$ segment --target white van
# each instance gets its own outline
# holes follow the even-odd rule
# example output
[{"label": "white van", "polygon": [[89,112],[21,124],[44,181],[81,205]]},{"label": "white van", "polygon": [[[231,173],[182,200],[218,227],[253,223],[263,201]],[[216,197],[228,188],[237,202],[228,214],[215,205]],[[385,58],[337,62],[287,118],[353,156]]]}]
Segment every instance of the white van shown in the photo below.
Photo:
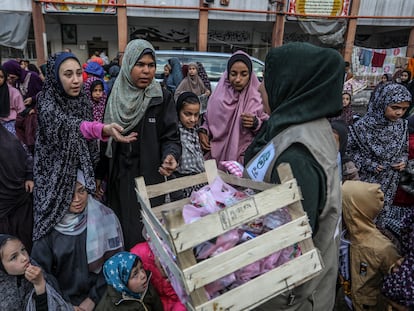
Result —
[{"label": "white van", "polygon": [[[227,61],[233,54],[209,52],[202,52],[182,50],[156,50],[156,62],[157,66],[156,75],[157,80],[161,81],[163,76],[164,65],[168,63],[168,59],[175,57],[179,59],[182,65],[194,62],[198,62],[202,63],[210,80],[213,91],[222,74],[227,68]],[[264,64],[261,60],[251,57],[253,66],[253,70],[259,79],[260,81],[263,78]]]}]

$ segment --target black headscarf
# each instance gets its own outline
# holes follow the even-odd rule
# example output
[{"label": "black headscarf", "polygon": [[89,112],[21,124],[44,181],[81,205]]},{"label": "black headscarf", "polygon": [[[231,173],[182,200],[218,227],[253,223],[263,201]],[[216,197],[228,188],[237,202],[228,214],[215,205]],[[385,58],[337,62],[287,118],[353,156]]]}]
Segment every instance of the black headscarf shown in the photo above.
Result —
[{"label": "black headscarf", "polygon": [[252,70],[252,62],[248,55],[247,55],[244,53],[237,53],[238,51],[232,55],[228,61],[227,66],[227,71],[228,77],[227,77],[228,79],[231,71],[231,68],[234,64],[235,63],[239,61],[243,62],[248,67],[249,75],[251,74]]},{"label": "black headscarf", "polygon": [[34,193],[34,222],[33,239],[37,240],[46,235],[63,217],[70,206],[76,181],[77,169],[83,170],[85,177],[85,186],[89,193],[95,192],[94,167],[98,159],[97,141],[87,141],[80,131],[80,125],[82,121],[93,121],[92,107],[83,89],[77,97],[69,97],[63,90],[58,76],[57,59],[61,65],[65,60],[71,58],[78,60],[72,53],[63,53],[51,56],[47,63],[47,73],[43,89],[38,98],[38,124],[34,163],[34,180],[35,184]]},{"label": "black headscarf", "polygon": [[1,66],[0,67],[0,71],[2,71],[4,76],[4,82],[0,87],[0,118],[5,118],[9,116],[10,114],[10,98],[9,91],[7,83],[7,73],[5,69]]},{"label": "black headscarf", "polygon": [[[16,239],[16,237],[6,234],[0,234],[0,251],[1,249],[7,241],[7,240],[12,239]],[[6,272],[2,263],[1,257],[0,259],[0,270]]]},{"label": "black headscarf", "polygon": [[198,96],[192,92],[184,92],[180,94],[181,95],[177,98],[176,105],[177,113],[179,114],[183,106],[185,101],[189,98],[195,99],[194,100],[194,102],[200,103]]},{"label": "black headscarf", "polygon": [[334,49],[318,47],[307,43],[288,43],[278,48],[272,48],[266,56],[265,81],[265,87],[268,95],[271,112],[270,118],[264,125],[246,152],[245,159],[245,164],[281,131],[292,125],[299,124],[323,118],[337,116],[342,111],[342,98],[344,63],[342,56]]}]

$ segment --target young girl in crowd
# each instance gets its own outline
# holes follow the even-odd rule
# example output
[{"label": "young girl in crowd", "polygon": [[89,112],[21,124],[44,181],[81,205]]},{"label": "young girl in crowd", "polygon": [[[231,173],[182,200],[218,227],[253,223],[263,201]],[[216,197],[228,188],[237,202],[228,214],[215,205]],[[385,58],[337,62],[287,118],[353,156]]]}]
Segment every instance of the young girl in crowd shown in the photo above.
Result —
[{"label": "young girl in crowd", "polygon": [[[200,103],[198,97],[193,92],[184,92],[177,98],[177,111],[179,119],[179,127],[182,150],[180,165],[177,169],[177,177],[192,175],[200,173],[204,171],[204,162],[203,155],[197,132],[200,113]],[[190,188],[184,189],[184,196],[189,197],[192,191],[199,189],[192,187]]]},{"label": "young girl in crowd", "polygon": [[9,131],[14,134],[16,134],[15,123],[17,115],[25,109],[22,96],[18,90],[7,83],[7,73],[4,68],[0,65],[0,123]]},{"label": "young girl in crowd", "polygon": [[392,203],[396,192],[400,176],[400,172],[405,168],[408,157],[408,130],[407,121],[401,118],[408,108],[411,101],[411,96],[407,89],[403,86],[398,84],[387,84],[382,88],[378,88],[377,93],[372,98],[367,114],[353,125],[349,127],[349,137],[347,151],[359,170],[359,175],[362,181],[373,183],[379,183],[384,194],[384,208],[379,216],[377,220],[377,225],[382,226]]},{"label": "young girl in crowd", "polygon": [[104,87],[103,83],[99,78],[95,77],[89,77],[85,83],[85,87],[86,93],[92,105],[93,113],[93,120],[98,122],[102,122],[105,110],[106,101],[107,97],[105,90],[104,92]]},{"label": "young girl in crowd", "polygon": [[112,210],[98,202],[87,192],[84,174],[78,170],[77,180],[73,195],[72,203],[63,218],[46,236],[34,242],[32,256],[47,272],[55,277],[65,300],[71,303],[77,311],[92,311],[104,294],[105,288],[105,281],[102,272],[102,266],[106,259],[123,249],[123,239],[120,223]]},{"label": "young girl in crowd", "polygon": [[210,90],[208,90],[205,86],[203,81],[198,74],[197,64],[195,63],[192,63],[188,64],[188,72],[187,76],[183,79],[177,88],[174,94],[174,97],[176,101],[178,97],[178,96],[184,92],[191,92],[198,96],[204,95],[208,97],[210,94]]},{"label": "young girl in crowd", "polygon": [[348,125],[352,125],[353,123],[353,113],[351,103],[352,100],[351,95],[349,92],[344,92],[342,95],[342,99],[343,109],[341,115],[337,117],[331,118],[330,117],[330,121],[338,120],[342,120]]},{"label": "young girl in crowd", "polygon": [[24,310],[31,311],[45,311],[50,310],[73,311],[73,308],[63,300],[61,296],[47,283],[42,269],[38,266],[33,264],[25,247],[17,237],[5,234],[0,234],[0,310],[15,311],[20,311]]},{"label": "young girl in crowd", "polygon": [[120,252],[106,261],[103,270],[107,284],[107,290],[104,296],[95,310],[98,311],[110,311],[114,310],[133,311],[164,311],[163,306],[157,293],[149,282],[151,275],[144,270],[142,261],[137,255],[127,252]]},{"label": "young girl in crowd", "polygon": [[199,135],[202,148],[207,152],[206,159],[216,159],[219,169],[224,169],[220,162],[223,161],[237,161],[244,164],[244,152],[260,129],[263,121],[267,120],[269,116],[263,111],[263,106],[259,88],[260,83],[252,69],[252,62],[249,56],[240,50],[232,55],[227,64],[227,69],[223,74],[209,100],[207,111],[204,117],[204,122],[199,131]]}]

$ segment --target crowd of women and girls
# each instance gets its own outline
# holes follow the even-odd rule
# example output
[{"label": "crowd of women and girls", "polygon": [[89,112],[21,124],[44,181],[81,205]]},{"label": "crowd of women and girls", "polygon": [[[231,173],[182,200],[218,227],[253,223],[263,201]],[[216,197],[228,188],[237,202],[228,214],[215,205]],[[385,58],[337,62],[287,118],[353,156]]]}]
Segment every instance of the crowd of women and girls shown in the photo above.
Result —
[{"label": "crowd of women and girls", "polygon": [[[300,286],[259,306],[256,310],[334,310],[337,283],[343,286],[347,302],[356,310],[385,310],[389,306],[398,310],[414,309],[414,294],[412,273],[414,229],[414,177],[410,180],[410,160],[414,158],[414,118],[411,114],[414,85],[408,70],[393,79],[386,74],[373,92],[365,116],[356,116],[352,110],[352,93],[343,91],[344,80],[350,78],[342,58],[334,49],[316,47],[306,43],[292,43],[269,50],[262,83],[255,75],[249,55],[241,51],[236,52],[228,59],[227,68],[213,91],[202,63],[180,64],[180,60],[172,57],[164,67],[163,82],[155,81],[156,52],[149,42],[137,39],[129,42],[123,55],[110,62],[105,54],[96,53],[84,64],[69,50],[53,54],[40,71],[16,60],[6,61],[0,69],[0,310],[185,310],[152,250],[140,218],[140,207],[135,194],[135,178],[143,175],[147,184],[157,184],[169,179],[193,175],[204,171],[204,159],[215,159],[220,169],[230,171],[235,162],[245,166],[244,177],[274,183],[280,182],[276,167],[283,162],[289,163],[303,195],[303,205],[312,227],[315,246],[320,250],[325,266],[321,274]],[[188,197],[195,188],[171,194],[170,200]],[[152,207],[165,203],[165,196],[151,199]],[[263,154],[270,151],[269,164],[258,165]],[[201,115],[201,105],[208,101],[207,110]],[[304,56],[313,60],[304,65]]]}]

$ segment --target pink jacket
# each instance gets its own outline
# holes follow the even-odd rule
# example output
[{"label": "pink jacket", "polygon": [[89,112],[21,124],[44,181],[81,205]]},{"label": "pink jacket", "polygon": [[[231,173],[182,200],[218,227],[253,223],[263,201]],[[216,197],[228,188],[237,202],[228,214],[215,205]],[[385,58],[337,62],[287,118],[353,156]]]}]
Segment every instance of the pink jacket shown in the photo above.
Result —
[{"label": "pink jacket", "polygon": [[132,248],[130,252],[139,256],[142,260],[144,269],[152,272],[151,283],[154,287],[158,293],[160,297],[165,311],[186,311],[185,307],[180,301],[178,297],[170,283],[168,279],[163,277],[161,273],[157,267],[155,263],[155,257],[148,244],[148,242],[142,242],[144,243],[139,243]]}]

